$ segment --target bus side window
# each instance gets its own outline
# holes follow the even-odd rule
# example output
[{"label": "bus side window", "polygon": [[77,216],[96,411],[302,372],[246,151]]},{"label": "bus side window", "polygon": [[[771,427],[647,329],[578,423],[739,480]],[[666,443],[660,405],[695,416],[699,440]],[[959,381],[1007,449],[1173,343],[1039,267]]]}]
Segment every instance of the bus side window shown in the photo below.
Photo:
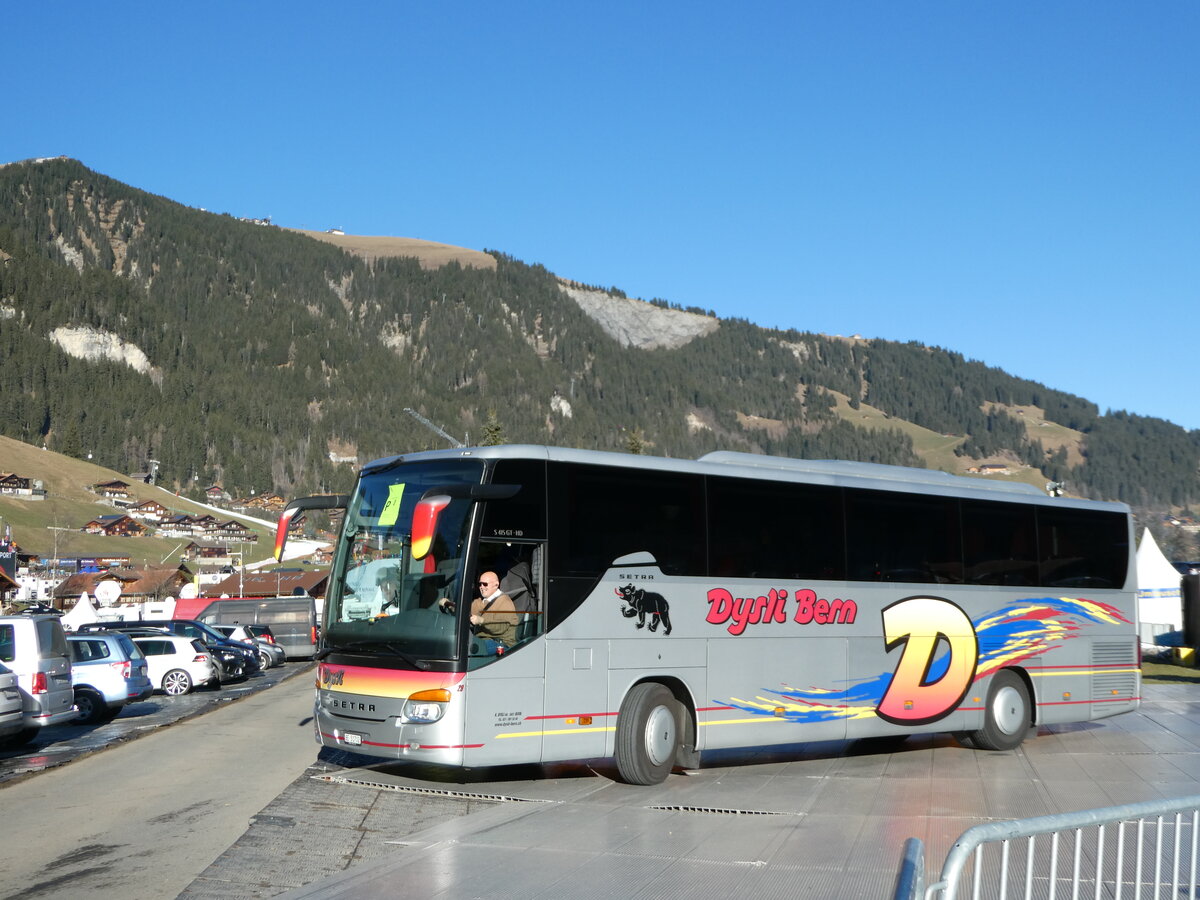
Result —
[{"label": "bus side window", "polygon": [[586,465],[562,466],[552,463],[548,472],[549,533],[553,535],[549,565],[549,576],[599,578],[616,558],[640,551],[650,552],[665,575],[702,575],[707,571],[707,543],[703,478],[697,475],[664,471],[620,469]]},{"label": "bus side window", "polygon": [[955,498],[868,490],[847,490],[847,545],[850,579],[864,581],[931,583],[963,583],[962,550],[958,503]]},{"label": "bus side window", "polygon": [[1129,562],[1128,526],[1125,517],[1119,513],[1108,513],[1039,507],[1038,512],[1038,527],[1041,582],[1043,586],[1087,588],[1119,588],[1124,586]]},{"label": "bus side window", "polygon": [[1033,509],[1025,505],[978,501],[963,501],[962,509],[964,557],[966,581],[970,584],[1032,586],[1038,585],[1038,565],[1036,545],[1036,525]]},{"label": "bus side window", "polygon": [[710,526],[710,573],[717,577],[743,577],[842,580],[845,572],[845,552],[841,489],[829,486],[785,483],[761,484],[746,479],[708,477],[708,519]]}]

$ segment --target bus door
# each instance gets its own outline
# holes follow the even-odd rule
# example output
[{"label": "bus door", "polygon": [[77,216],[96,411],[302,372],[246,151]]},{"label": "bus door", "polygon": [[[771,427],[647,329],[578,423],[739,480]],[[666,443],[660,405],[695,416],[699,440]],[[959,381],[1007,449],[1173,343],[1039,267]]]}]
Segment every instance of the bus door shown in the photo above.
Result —
[{"label": "bus door", "polygon": [[543,697],[545,677],[545,640],[538,640],[544,628],[543,544],[485,540],[480,542],[473,581],[486,572],[494,572],[500,579],[500,591],[511,598],[517,619],[511,639],[501,648],[472,634],[466,634],[469,673],[466,699],[466,762],[482,765],[528,762],[542,757]]},{"label": "bus door", "polygon": [[[596,758],[608,755],[606,742],[615,725],[616,711],[609,696],[610,638],[608,623],[592,619],[588,610],[616,611],[616,603],[605,603],[606,596],[612,596],[612,587],[602,580],[590,591],[593,599],[599,594],[599,604],[587,598],[581,603],[568,601],[567,605],[579,607],[566,620],[558,623],[544,642],[546,646],[545,718],[544,759],[555,760]],[[560,605],[563,595],[575,596],[580,590],[579,579],[551,578],[550,591],[558,590]]]}]

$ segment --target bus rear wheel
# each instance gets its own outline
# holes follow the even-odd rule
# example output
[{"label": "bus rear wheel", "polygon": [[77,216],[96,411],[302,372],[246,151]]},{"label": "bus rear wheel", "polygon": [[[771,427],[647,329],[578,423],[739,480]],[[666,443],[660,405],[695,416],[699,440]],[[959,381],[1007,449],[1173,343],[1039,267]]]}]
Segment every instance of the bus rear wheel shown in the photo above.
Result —
[{"label": "bus rear wheel", "polygon": [[616,734],[616,764],[620,778],[628,784],[647,785],[662,783],[673,768],[681,733],[681,712],[679,703],[667,688],[658,683],[643,683],[634,686],[626,696],[619,712]]},{"label": "bus rear wheel", "polygon": [[1021,744],[1032,722],[1030,694],[1024,680],[1011,670],[1001,670],[994,675],[989,690],[985,710],[984,728],[969,733],[970,742],[976,748],[986,750],[1010,750]]}]

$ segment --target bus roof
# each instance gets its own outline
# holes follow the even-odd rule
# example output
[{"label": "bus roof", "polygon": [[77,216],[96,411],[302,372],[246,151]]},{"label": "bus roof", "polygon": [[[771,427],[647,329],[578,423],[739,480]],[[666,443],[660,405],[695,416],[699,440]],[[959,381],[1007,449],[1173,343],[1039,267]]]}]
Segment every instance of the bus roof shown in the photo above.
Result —
[{"label": "bus roof", "polygon": [[514,444],[416,452],[384,458],[366,464],[361,471],[366,474],[403,463],[453,459],[532,459],[640,469],[738,477],[1001,500],[1083,508],[1129,509],[1126,504],[1053,497],[1029,484],[993,481],[952,474],[937,470],[843,460],[806,460],[732,451],[713,451],[694,461],[606,451]]}]

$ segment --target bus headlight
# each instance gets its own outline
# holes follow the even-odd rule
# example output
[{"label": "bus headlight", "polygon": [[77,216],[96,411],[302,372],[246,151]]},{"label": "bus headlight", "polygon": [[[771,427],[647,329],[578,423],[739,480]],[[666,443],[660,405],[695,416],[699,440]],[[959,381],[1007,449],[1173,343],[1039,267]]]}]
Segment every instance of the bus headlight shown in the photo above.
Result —
[{"label": "bus headlight", "polygon": [[402,713],[405,720],[412,723],[425,724],[436,722],[443,716],[445,709],[451,698],[450,692],[445,689],[433,689],[414,693],[405,702]]}]

